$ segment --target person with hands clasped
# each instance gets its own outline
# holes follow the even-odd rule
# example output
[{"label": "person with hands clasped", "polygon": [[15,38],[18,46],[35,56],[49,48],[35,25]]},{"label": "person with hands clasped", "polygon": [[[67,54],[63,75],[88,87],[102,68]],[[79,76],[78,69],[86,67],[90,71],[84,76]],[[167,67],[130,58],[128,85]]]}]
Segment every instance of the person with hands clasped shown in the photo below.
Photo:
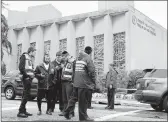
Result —
[{"label": "person with hands clasped", "polygon": [[106,76],[106,87],[108,91],[107,92],[108,106],[104,109],[110,109],[110,110],[114,109],[114,104],[115,94],[115,90],[117,86],[117,81],[116,83],[117,79],[117,75],[119,73],[116,71],[114,67],[116,65],[112,64],[109,64],[109,71]]},{"label": "person with hands clasped", "polygon": [[41,115],[42,113],[41,107],[42,101],[42,99],[46,97],[47,103],[47,109],[46,114],[51,115],[52,115],[52,110],[51,106],[52,102],[52,90],[54,83],[53,84],[52,80],[54,73],[54,69],[50,63],[50,58],[48,54],[45,54],[44,56],[43,63],[42,63],[36,67],[35,72],[35,76],[38,80],[38,84],[37,99],[37,103],[39,111],[38,111],[37,115]]}]

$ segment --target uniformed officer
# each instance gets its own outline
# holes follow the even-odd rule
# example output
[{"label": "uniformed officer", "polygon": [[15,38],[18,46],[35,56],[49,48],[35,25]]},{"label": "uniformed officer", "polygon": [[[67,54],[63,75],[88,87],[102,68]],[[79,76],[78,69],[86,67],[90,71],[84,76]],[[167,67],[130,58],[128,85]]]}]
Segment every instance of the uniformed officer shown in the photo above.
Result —
[{"label": "uniformed officer", "polygon": [[19,114],[18,112],[17,117],[21,117],[25,118],[29,116],[32,116],[32,114],[28,113],[26,110],[26,104],[28,100],[30,97],[30,92],[32,81],[35,75],[34,74],[33,66],[32,62],[31,58],[32,60],[32,56],[33,58],[35,54],[34,52],[36,51],[33,47],[29,47],[31,48],[28,48],[28,51],[23,53],[20,58],[19,68],[20,72],[23,76],[22,78],[23,86],[23,93],[21,102],[19,110]]},{"label": "uniformed officer", "polygon": [[85,120],[83,121],[90,121],[94,119],[90,119],[87,114],[87,105],[88,103],[87,98],[88,90],[91,89],[93,90],[95,87],[95,67],[91,58],[89,55],[92,51],[92,48],[88,46],[85,48],[85,52],[83,52],[79,53],[79,56],[77,62],[76,60],[75,69],[75,73],[73,86],[73,90],[72,95],[69,101],[68,100],[68,105],[64,112],[64,117],[68,119],[72,118],[70,113],[74,108],[76,102],[78,101],[79,111],[79,120],[81,121]]}]

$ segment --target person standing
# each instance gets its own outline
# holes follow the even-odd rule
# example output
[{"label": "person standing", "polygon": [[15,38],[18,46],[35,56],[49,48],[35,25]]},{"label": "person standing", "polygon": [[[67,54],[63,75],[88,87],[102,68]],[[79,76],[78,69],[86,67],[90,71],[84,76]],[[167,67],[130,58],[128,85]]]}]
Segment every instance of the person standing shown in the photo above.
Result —
[{"label": "person standing", "polygon": [[92,96],[93,90],[91,89],[88,90],[87,98],[88,102],[88,107],[87,105],[88,109],[93,109],[93,107],[91,105],[92,100]]},{"label": "person standing", "polygon": [[56,59],[50,63],[54,66],[54,77],[53,81],[54,83],[53,92],[52,107],[52,112],[54,112],[55,106],[56,103],[59,98],[59,108],[62,113],[64,106],[63,107],[62,93],[62,85],[61,81],[62,69],[61,63],[62,57],[62,52],[60,51],[59,50],[56,54]]},{"label": "person standing", "polygon": [[[62,57],[64,61],[63,65],[64,65],[62,72],[62,78],[61,76],[62,82],[62,94],[63,100],[64,108],[63,112],[66,108],[68,103],[68,99],[69,100],[73,90],[73,82],[75,67],[75,60],[72,56],[71,57],[67,51],[65,51],[62,53]],[[72,116],[74,116],[74,111],[71,111]],[[59,116],[63,116],[64,113],[60,114],[59,115]]]},{"label": "person standing", "polygon": [[52,109],[51,103],[52,97],[52,88],[54,84],[53,84],[52,80],[54,73],[54,69],[51,65],[50,62],[50,58],[48,54],[45,54],[44,56],[43,63],[42,63],[36,67],[35,72],[35,76],[38,80],[38,84],[37,99],[37,103],[39,111],[38,111],[37,115],[41,115],[42,113],[41,109],[42,99],[46,97],[47,103],[47,109],[46,114],[51,115],[52,115],[51,110],[52,112],[51,108]]},{"label": "person standing", "polygon": [[21,55],[20,59],[19,68],[20,72],[23,76],[22,75],[23,89],[23,93],[21,103],[19,109],[19,113],[18,111],[17,117],[27,118],[28,116],[32,116],[32,114],[28,113],[26,110],[26,104],[30,97],[30,93],[32,81],[35,75],[34,76],[33,64],[31,59],[33,58],[31,57],[34,57],[36,49],[32,48],[34,47],[29,47],[27,52],[25,52]]},{"label": "person standing", "polygon": [[107,90],[108,105],[109,106],[105,107],[105,109],[109,109],[110,110],[114,109],[115,94],[115,90],[117,86],[117,81],[116,83],[117,79],[117,74],[119,73],[115,70],[114,65],[115,64],[109,64],[109,71],[106,76],[106,87],[108,91]]},{"label": "person standing", "polygon": [[95,67],[92,60],[91,61],[91,57],[89,56],[92,52],[92,48],[89,46],[88,45],[85,49],[85,52],[80,52],[79,55],[77,62],[76,60],[75,68],[75,72],[74,79],[73,88],[72,97],[71,95],[69,102],[68,100],[68,105],[64,112],[64,116],[66,119],[70,119],[71,117],[70,110],[71,112],[74,108],[76,102],[78,101],[79,115],[79,120],[82,121],[91,121],[94,119],[90,119],[87,114],[87,105],[88,103],[87,98],[88,90],[92,89],[92,91],[95,87]]}]

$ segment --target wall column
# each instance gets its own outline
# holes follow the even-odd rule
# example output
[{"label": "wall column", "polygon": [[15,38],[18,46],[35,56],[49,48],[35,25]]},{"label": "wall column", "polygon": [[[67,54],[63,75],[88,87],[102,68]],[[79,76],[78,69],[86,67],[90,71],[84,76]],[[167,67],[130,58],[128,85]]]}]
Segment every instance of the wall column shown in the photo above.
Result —
[{"label": "wall column", "polygon": [[67,50],[70,54],[71,55],[74,57],[76,57],[76,46],[75,31],[75,23],[71,21],[69,21],[67,27]]},{"label": "wall column", "polygon": [[113,63],[113,39],[112,24],[112,17],[110,15],[106,15],[104,18],[104,72],[105,74],[108,70],[108,65],[111,63]]},{"label": "wall column", "polygon": [[94,46],[93,33],[93,23],[91,18],[86,18],[85,21],[85,47],[88,46],[92,47],[93,52],[92,53],[92,60],[94,56]]},{"label": "wall column", "polygon": [[50,55],[51,61],[55,59],[56,57],[56,52],[60,51],[59,50],[59,25],[55,23],[54,22],[51,26],[51,30],[50,28],[51,32],[51,43],[50,47],[51,45],[50,50]]},{"label": "wall column", "polygon": [[126,71],[130,71],[131,69],[131,64],[134,64],[134,59],[131,58],[131,38],[130,33],[131,29],[130,31],[131,27],[130,23],[131,25],[131,19],[130,21],[131,15],[130,17],[130,12],[126,12],[125,15],[125,43],[126,43],[125,47],[126,45],[125,50],[126,48],[125,56],[126,54],[125,59],[125,67]]},{"label": "wall column", "polygon": [[29,37],[30,39],[29,35],[29,31],[28,28],[24,28],[23,30],[23,34],[22,38],[23,36],[22,43],[22,52],[27,52],[28,49],[30,45]]},{"label": "wall column", "polygon": [[44,62],[43,61],[44,52],[44,48],[43,33],[43,27],[41,26],[37,26],[36,31],[36,50],[37,48],[36,52],[35,63],[35,67],[40,63]]},{"label": "wall column", "polygon": [[11,29],[9,29],[8,34],[8,40],[11,42],[12,46],[12,55],[8,56],[11,58],[9,58],[10,62],[9,60],[9,67],[8,65],[9,70],[16,70],[17,68],[17,32],[15,30]]}]

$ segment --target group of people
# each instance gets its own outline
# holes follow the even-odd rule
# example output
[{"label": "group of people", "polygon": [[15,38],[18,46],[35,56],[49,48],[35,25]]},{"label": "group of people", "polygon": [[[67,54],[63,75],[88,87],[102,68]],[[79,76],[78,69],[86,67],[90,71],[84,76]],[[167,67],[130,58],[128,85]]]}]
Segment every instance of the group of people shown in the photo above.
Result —
[{"label": "group of people", "polygon": [[[90,46],[86,46],[84,52],[79,52],[79,56],[76,59],[70,55],[67,51],[60,51],[56,53],[56,58],[54,61],[50,61],[50,57],[49,54],[44,54],[44,58],[42,63],[36,66],[35,70],[34,70],[32,61],[32,57],[34,57],[36,49],[30,47],[27,52],[23,53],[20,58],[19,69],[22,75],[23,89],[23,94],[19,110],[17,116],[25,118],[33,115],[26,111],[26,104],[30,97],[31,84],[33,79],[37,78],[38,82],[37,101],[38,111],[37,115],[41,115],[42,111],[41,106],[43,97],[47,99],[47,107],[46,114],[51,115],[54,111],[56,102],[59,97],[59,108],[61,112],[58,116],[63,116],[67,119],[70,119],[75,116],[75,103],[78,101],[79,120],[87,120],[91,121],[94,120],[88,117],[87,110],[88,108],[92,108],[91,103],[92,93],[96,86],[96,82],[95,67],[92,59],[91,58],[92,49]],[[106,76],[106,85],[108,89],[108,105],[105,109],[114,109],[114,96],[116,85],[116,81],[117,71],[113,68],[113,64],[109,64],[109,71]]]}]

